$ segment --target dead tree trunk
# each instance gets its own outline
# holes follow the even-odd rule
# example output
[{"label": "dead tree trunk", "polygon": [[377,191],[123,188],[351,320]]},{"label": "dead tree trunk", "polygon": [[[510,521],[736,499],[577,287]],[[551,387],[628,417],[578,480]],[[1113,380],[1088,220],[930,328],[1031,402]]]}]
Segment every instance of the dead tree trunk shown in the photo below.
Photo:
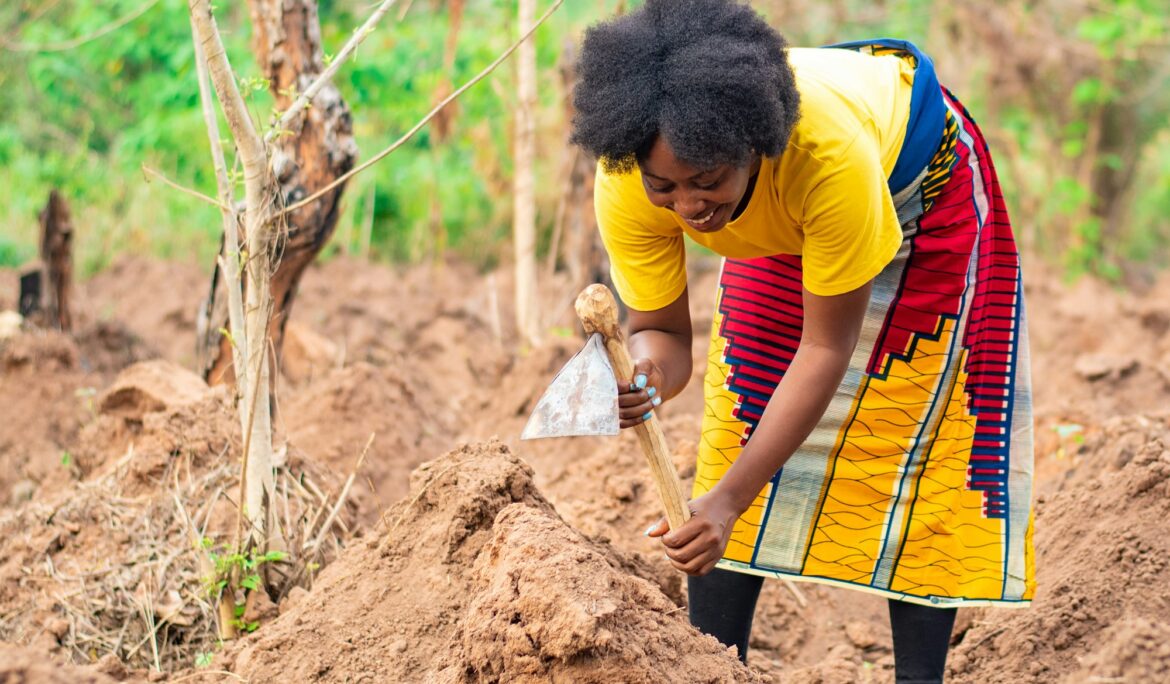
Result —
[{"label": "dead tree trunk", "polygon": [[20,301],[21,314],[37,321],[40,325],[70,332],[72,325],[70,306],[73,269],[72,253],[73,231],[69,208],[60,193],[55,189],[50,192],[46,207],[39,213],[40,233],[40,268],[23,276]]},{"label": "dead tree trunk", "polygon": [[[350,112],[340,93],[331,82],[318,91],[305,115],[294,119],[291,130],[277,133],[271,144],[271,168],[282,204],[288,205],[324,187],[352,168],[357,155]],[[253,49],[279,110],[284,110],[325,70],[316,0],[248,0],[253,28]],[[312,203],[287,216],[287,229],[277,250],[279,261],[270,283],[273,306],[269,327],[270,341],[279,359],[284,330],[302,274],[332,235],[340,212],[343,184]],[[211,315],[205,336],[204,373],[209,383],[232,382],[230,341],[217,333],[227,325],[226,309],[216,301],[224,297],[216,291],[212,298]],[[213,290],[219,291],[215,284],[222,276],[213,276]]]},{"label": "dead tree trunk", "polygon": [[[515,121],[513,238],[514,242],[516,305],[517,326],[522,340],[529,344],[537,343],[539,335],[536,283],[536,244],[534,178],[533,165],[535,153],[536,66],[535,44],[527,40],[519,49],[517,86],[518,102]],[[535,0],[519,0],[519,30],[521,34],[533,24],[535,17]]]}]

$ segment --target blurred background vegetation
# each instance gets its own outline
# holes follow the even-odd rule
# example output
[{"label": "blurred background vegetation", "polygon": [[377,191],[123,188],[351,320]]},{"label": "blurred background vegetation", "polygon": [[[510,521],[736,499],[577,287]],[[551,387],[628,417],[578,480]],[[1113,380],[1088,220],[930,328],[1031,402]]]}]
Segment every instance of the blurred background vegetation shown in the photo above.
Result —
[{"label": "blurred background vegetation", "polygon": [[[943,82],[963,100],[988,135],[1021,242],[1031,259],[1046,259],[1072,276],[1088,272],[1135,283],[1167,264],[1170,223],[1170,26],[1163,0],[757,0],[753,3],[797,46],[876,36],[898,36],[920,43],[935,60]],[[211,195],[215,192],[198,100],[185,0],[7,0],[0,7],[0,216],[0,265],[15,265],[35,254],[36,216],[52,187],[60,187],[73,207],[78,266],[90,274],[124,251],[211,261],[221,228],[217,210],[143,177],[143,165]],[[346,189],[345,210],[325,257],[342,250],[413,263],[452,252],[488,268],[509,254],[513,65],[508,64],[464,95],[444,117]],[[509,45],[516,33],[514,0],[399,0],[410,9],[399,21],[396,8],[339,74],[339,85],[353,112],[355,134],[364,158],[385,146]],[[537,34],[540,98],[537,186],[540,228],[546,236],[553,222],[566,146],[565,94],[558,66],[567,45],[589,24],[638,0],[569,0]],[[216,11],[234,66],[246,83],[259,72],[248,49],[249,23],[244,3],[221,2]],[[337,50],[373,6],[368,0],[320,0],[323,44]],[[272,102],[262,86],[252,89],[250,103],[258,121],[267,122]],[[452,8],[463,17],[452,32]]]}]

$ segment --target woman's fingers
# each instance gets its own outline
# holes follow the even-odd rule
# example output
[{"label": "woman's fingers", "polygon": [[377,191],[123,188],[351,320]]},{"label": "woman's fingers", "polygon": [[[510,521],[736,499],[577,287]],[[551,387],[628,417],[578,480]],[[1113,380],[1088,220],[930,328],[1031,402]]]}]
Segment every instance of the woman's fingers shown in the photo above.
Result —
[{"label": "woman's fingers", "polygon": [[674,558],[669,558],[669,551],[668,557],[675,568],[689,575],[700,575],[707,574],[717,563],[720,558],[719,554],[716,550],[708,549],[707,551],[685,561],[677,560]]},{"label": "woman's fingers", "polygon": [[619,423],[621,428],[633,427],[649,419],[654,409],[661,405],[663,400],[657,385],[662,379],[662,374],[651,360],[643,358],[635,362],[633,376],[628,379],[618,379],[618,388]]},{"label": "woman's fingers", "polygon": [[680,563],[687,563],[707,556],[712,552],[719,552],[719,540],[717,536],[707,530],[694,537],[689,543],[678,547],[667,547],[666,553],[669,558]]},{"label": "woman's fingers", "polygon": [[669,524],[667,519],[663,517],[648,527],[644,534],[645,536],[655,538],[660,537],[669,531]]},{"label": "woman's fingers", "polygon": [[652,411],[662,403],[655,388],[651,387],[646,389],[618,394],[618,409],[619,419],[623,428],[630,427],[641,423],[648,419]]},{"label": "woman's fingers", "polygon": [[722,557],[736,514],[723,505],[723,500],[712,492],[689,502],[693,515],[683,526],[665,533],[661,537],[667,557],[675,568],[690,575],[704,575],[710,572]]},{"label": "woman's fingers", "polygon": [[691,517],[685,525],[664,535],[662,539],[668,558],[677,569],[691,575],[698,574],[706,567],[718,561],[722,551],[721,541],[718,533],[711,521],[702,516]]}]

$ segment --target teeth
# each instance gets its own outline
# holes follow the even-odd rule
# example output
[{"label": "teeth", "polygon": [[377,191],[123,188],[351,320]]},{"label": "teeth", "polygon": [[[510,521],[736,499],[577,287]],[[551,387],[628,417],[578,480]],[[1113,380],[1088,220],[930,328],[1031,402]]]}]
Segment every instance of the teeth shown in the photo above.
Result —
[{"label": "teeth", "polygon": [[702,225],[709,221],[712,217],[714,213],[713,209],[708,215],[700,219],[694,219],[688,220],[693,225]]}]

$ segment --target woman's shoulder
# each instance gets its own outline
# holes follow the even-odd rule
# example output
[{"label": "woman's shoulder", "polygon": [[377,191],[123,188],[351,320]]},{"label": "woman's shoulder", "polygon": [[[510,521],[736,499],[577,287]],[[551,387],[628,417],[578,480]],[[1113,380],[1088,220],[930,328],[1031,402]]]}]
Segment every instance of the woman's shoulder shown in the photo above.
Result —
[{"label": "woman's shoulder", "polygon": [[790,48],[789,57],[800,98],[800,116],[790,139],[790,146],[823,162],[833,161],[861,135],[868,135],[883,150],[890,144],[889,154],[896,156],[895,146],[908,116],[913,73],[900,58],[892,56],[877,57],[846,49],[820,48]]}]

